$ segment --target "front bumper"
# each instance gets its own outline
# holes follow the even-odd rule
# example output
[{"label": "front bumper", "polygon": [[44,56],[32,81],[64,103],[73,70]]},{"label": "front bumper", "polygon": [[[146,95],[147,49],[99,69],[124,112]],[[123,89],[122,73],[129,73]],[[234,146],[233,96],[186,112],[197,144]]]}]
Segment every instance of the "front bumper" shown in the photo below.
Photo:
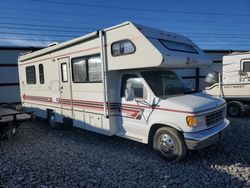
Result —
[{"label": "front bumper", "polygon": [[184,138],[188,149],[193,150],[195,150],[203,148],[215,143],[216,142],[220,140],[223,135],[224,131],[228,126],[230,122],[226,119],[224,119],[224,121],[216,126],[209,129],[197,132],[191,133],[193,132],[189,132],[183,133]]}]

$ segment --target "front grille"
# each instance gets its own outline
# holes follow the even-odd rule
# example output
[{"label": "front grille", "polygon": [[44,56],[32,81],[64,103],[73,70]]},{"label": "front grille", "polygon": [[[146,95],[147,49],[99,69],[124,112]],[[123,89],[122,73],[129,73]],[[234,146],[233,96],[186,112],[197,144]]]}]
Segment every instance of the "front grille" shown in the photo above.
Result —
[{"label": "front grille", "polygon": [[215,112],[211,113],[207,115],[206,116],[206,123],[208,127],[212,126],[219,123],[223,121],[224,117],[223,116],[224,109],[225,108],[221,109]]}]

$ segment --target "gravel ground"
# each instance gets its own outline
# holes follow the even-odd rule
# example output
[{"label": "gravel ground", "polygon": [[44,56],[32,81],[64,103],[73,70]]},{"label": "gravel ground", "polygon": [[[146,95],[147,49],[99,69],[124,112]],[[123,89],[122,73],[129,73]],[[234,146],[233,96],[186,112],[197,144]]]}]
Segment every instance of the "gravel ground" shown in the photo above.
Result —
[{"label": "gravel ground", "polygon": [[43,188],[48,187],[250,187],[250,113],[244,117],[237,119],[231,119],[231,126],[226,130],[226,134],[222,141],[211,147],[197,151],[189,152],[187,156],[183,161],[176,163],[170,163],[162,160],[149,146],[132,141],[116,137],[109,137],[74,128],[70,128],[63,130],[51,130],[45,122],[37,121],[26,123],[21,126],[13,139],[0,141],[0,187],[39,187]]}]

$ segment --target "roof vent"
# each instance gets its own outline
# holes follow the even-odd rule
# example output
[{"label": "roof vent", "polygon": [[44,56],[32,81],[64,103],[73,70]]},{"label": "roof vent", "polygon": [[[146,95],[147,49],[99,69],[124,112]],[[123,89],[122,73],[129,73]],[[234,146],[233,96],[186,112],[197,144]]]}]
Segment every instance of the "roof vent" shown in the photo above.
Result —
[{"label": "roof vent", "polygon": [[54,46],[58,44],[58,42],[53,42],[49,44],[48,43],[48,47]]}]

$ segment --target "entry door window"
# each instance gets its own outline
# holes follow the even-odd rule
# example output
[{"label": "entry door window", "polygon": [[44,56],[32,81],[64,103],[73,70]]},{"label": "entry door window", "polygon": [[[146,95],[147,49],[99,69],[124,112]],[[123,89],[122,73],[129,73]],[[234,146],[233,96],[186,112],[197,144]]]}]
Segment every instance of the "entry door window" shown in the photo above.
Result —
[{"label": "entry door window", "polygon": [[62,63],[61,66],[61,72],[62,78],[62,82],[68,82],[68,75],[67,64],[66,63]]},{"label": "entry door window", "polygon": [[39,76],[40,84],[44,84],[44,71],[43,64],[39,64]]}]

